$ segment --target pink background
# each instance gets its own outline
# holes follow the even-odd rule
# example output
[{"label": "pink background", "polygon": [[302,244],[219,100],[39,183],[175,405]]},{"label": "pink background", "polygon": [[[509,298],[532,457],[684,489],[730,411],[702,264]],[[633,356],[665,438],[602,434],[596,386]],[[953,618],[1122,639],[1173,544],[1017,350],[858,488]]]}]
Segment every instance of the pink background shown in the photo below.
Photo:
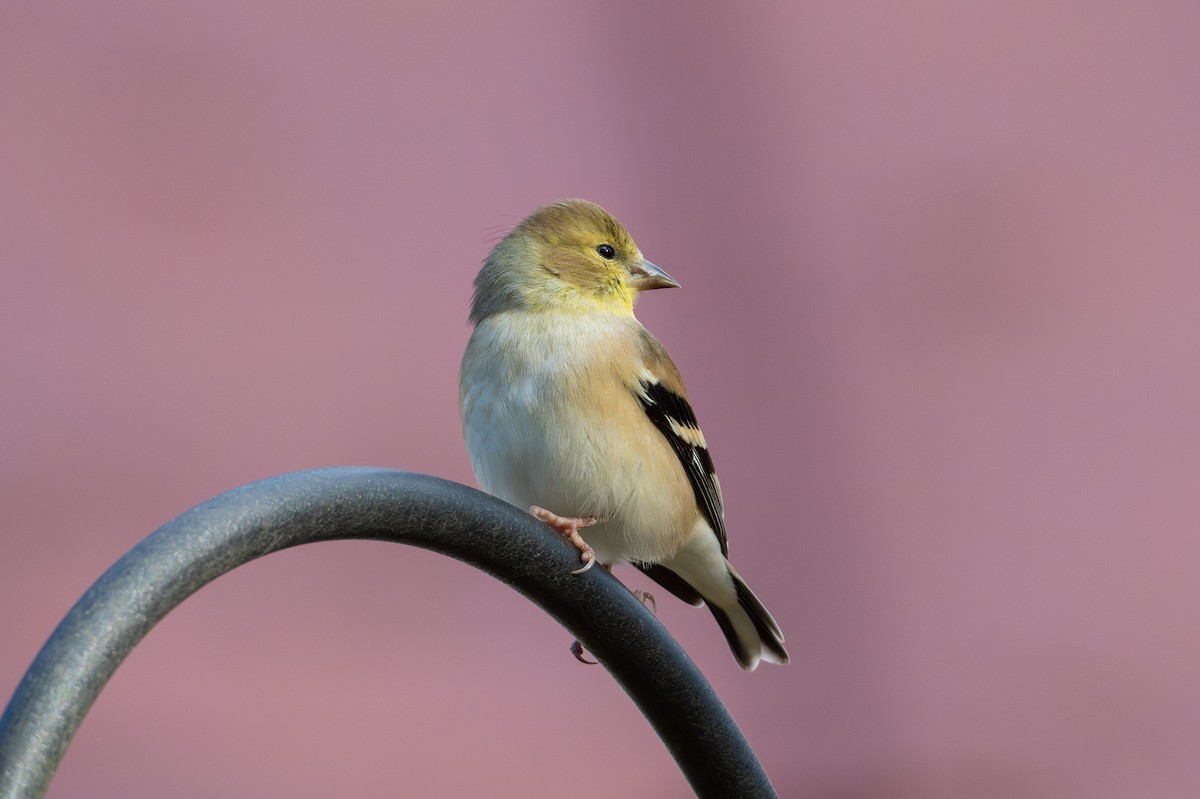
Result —
[{"label": "pink background", "polygon": [[[57,621],[104,568],[164,521],[227,488],[277,473],[328,465],[387,465],[472,482],[456,416],[456,378],[471,280],[490,242],[537,204],[578,195],[605,204],[685,287],[645,298],[640,315],[679,361],[722,473],[735,563],[783,624],[794,663],[740,673],[709,615],[663,596],[659,615],[712,680],[784,797],[1193,797],[1200,788],[1200,540],[1200,6],[1193,2],[909,3],[646,4],[642,3],[215,3],[6,3],[0,14],[0,692],[6,698]],[[684,797],[689,790],[658,739],[605,672],[574,664],[565,632],[504,586],[452,560],[392,544],[336,543],[277,554],[204,588],[149,635],[104,692],[70,749],[49,796],[467,796]]]}]

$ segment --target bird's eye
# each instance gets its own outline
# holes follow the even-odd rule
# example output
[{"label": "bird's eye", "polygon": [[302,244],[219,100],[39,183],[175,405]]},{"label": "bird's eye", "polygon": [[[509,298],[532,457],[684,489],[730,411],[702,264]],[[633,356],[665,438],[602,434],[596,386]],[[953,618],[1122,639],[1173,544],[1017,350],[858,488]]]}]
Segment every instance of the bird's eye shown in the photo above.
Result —
[{"label": "bird's eye", "polygon": [[615,250],[610,244],[602,244],[596,247],[596,252],[603,258],[607,260],[612,260],[615,256]]}]

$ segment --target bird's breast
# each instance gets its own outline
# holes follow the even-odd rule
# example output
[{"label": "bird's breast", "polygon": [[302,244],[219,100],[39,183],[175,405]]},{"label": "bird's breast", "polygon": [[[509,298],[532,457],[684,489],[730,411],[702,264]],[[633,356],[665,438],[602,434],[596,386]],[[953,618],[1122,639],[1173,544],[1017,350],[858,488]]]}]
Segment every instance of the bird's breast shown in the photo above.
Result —
[{"label": "bird's breast", "polygon": [[690,528],[694,501],[679,463],[660,433],[651,425],[621,374],[638,372],[625,360],[637,358],[617,326],[575,324],[565,328],[493,324],[487,319],[476,329],[464,358],[461,393],[464,433],[477,479],[483,489],[524,509],[537,504],[563,516],[603,516],[611,521],[583,532],[605,562],[661,559],[663,553],[676,547]]}]

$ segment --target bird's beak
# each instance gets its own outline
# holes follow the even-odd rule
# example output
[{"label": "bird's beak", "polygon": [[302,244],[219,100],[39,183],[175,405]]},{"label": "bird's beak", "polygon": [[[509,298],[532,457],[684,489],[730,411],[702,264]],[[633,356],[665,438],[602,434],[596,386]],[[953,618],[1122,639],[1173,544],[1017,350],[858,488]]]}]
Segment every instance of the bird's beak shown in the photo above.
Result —
[{"label": "bird's beak", "polygon": [[629,286],[638,291],[665,288],[680,287],[679,283],[666,272],[655,264],[643,259],[640,265],[630,268]]}]

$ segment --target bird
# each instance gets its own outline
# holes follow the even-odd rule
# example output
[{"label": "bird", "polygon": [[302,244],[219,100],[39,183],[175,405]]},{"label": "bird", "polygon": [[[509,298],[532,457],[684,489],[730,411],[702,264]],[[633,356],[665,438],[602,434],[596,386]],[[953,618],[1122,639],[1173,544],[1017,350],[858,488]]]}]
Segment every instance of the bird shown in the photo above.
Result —
[{"label": "bird", "polygon": [[677,368],[663,346],[634,316],[634,304],[642,292],[681,285],[664,270],[645,258],[624,226],[596,203],[573,198],[540,207],[519,222],[488,254],[475,280],[469,320],[473,327],[459,373],[459,401],[464,436],[476,480],[483,490],[535,515],[577,546],[584,572],[597,562],[610,571],[615,564],[631,564],[683,601],[710,609],[740,666],[750,672],[762,661],[783,664],[789,660],[779,625],[730,563],[722,495],[709,450]]}]

